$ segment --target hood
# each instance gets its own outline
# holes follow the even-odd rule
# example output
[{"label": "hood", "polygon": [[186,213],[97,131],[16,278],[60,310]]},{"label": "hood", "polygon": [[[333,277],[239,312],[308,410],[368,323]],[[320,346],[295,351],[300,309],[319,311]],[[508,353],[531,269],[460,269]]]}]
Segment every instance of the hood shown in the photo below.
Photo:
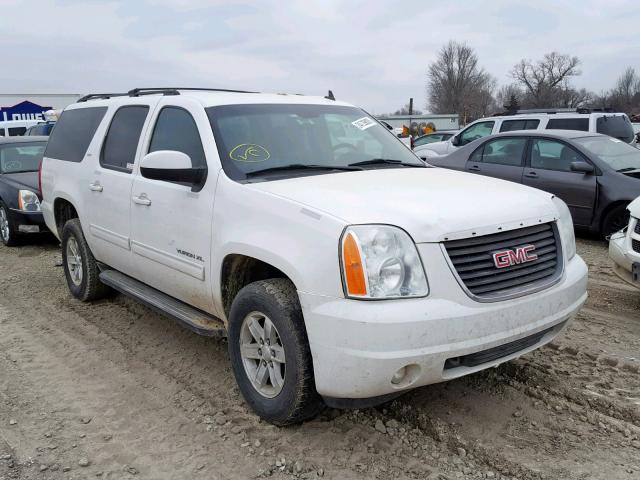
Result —
[{"label": "hood", "polygon": [[557,211],[551,199],[552,195],[539,190],[502,180],[439,168],[383,168],[372,170],[317,175],[251,184],[248,187],[295,201],[306,206],[338,218],[349,224],[366,224],[373,223],[394,225],[405,229],[417,243],[434,242],[497,232],[499,228],[507,230],[554,220],[557,216]]},{"label": "hood", "polygon": [[24,189],[30,190],[38,194],[39,194],[38,177],[38,172],[23,172],[19,173],[5,173],[2,177],[6,183],[14,187],[19,190]]}]

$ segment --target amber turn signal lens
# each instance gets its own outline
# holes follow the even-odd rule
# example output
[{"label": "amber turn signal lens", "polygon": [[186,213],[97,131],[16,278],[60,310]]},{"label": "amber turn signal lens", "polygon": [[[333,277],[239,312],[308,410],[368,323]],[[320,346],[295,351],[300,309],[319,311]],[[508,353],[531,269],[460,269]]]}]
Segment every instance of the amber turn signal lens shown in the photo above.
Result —
[{"label": "amber turn signal lens", "polygon": [[345,277],[348,295],[353,296],[365,296],[367,293],[364,271],[361,257],[357,243],[352,233],[348,233],[344,239],[343,244],[343,261]]}]

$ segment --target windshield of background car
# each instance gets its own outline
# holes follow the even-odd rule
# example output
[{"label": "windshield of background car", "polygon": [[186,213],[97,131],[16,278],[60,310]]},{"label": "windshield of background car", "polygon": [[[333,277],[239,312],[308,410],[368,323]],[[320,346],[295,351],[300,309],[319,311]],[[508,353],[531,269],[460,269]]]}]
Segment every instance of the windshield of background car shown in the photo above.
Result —
[{"label": "windshield of background car", "polygon": [[633,127],[628,118],[624,115],[606,115],[597,119],[596,126],[597,133],[605,134],[623,141],[630,144],[634,138],[634,132]]},{"label": "windshield of background car", "polygon": [[0,145],[0,172],[5,174],[10,173],[27,172],[38,171],[41,160],[42,160],[46,144],[45,142],[35,142],[31,143],[20,143]]},{"label": "windshield of background car", "polygon": [[[211,107],[206,109],[214,134],[224,170],[231,179],[242,182],[253,172],[265,169],[301,165],[347,167],[355,163],[377,159],[389,159],[424,166],[420,160],[386,128],[363,111],[355,107],[339,106],[292,104],[243,104]],[[392,164],[369,165],[367,168],[391,168]]]},{"label": "windshield of background car", "polygon": [[640,169],[640,150],[620,140],[610,137],[599,137],[586,137],[574,139],[575,142],[581,145],[587,150],[617,171],[621,170]]}]

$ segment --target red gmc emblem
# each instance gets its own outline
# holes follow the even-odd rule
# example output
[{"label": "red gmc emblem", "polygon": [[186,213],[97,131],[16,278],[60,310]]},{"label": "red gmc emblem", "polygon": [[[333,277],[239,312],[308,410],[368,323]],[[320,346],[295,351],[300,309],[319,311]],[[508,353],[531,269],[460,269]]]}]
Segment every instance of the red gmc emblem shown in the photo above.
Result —
[{"label": "red gmc emblem", "polygon": [[493,253],[493,258],[496,268],[500,269],[519,264],[531,262],[537,260],[538,256],[534,253],[532,253],[535,249],[535,245],[528,245],[512,249],[506,250]]}]

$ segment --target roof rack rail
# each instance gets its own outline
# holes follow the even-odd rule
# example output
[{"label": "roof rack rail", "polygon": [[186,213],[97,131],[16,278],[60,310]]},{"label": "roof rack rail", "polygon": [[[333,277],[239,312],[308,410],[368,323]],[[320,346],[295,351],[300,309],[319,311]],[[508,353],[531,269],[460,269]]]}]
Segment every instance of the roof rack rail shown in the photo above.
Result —
[{"label": "roof rack rail", "polygon": [[258,93],[256,92],[230,89],[212,88],[183,87],[157,87],[155,88],[135,88],[129,91],[127,95],[134,97],[145,95],[159,94],[168,95],[180,95],[180,90],[187,91],[211,91],[218,92],[241,93]]},{"label": "roof rack rail", "polygon": [[88,94],[78,99],[77,102],[85,102],[92,99],[107,99],[113,97],[121,96],[125,96],[128,94],[126,93],[98,93],[94,94]]}]

